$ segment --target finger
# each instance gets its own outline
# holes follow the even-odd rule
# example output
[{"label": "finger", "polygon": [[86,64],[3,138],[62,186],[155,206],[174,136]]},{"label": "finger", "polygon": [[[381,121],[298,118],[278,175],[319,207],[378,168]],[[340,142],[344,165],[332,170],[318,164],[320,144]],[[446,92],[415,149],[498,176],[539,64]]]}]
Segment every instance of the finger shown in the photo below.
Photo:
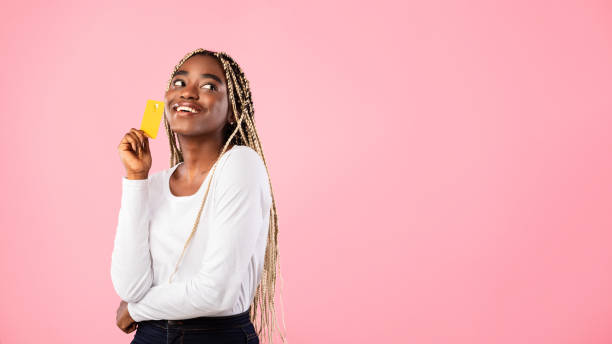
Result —
[{"label": "finger", "polygon": [[145,152],[149,153],[149,139],[148,134],[144,134],[148,136],[145,138],[144,146]]},{"label": "finger", "polygon": [[126,134],[127,140],[130,142],[132,149],[135,152],[139,155],[140,155],[140,151],[139,147],[140,147],[139,141],[136,135],[131,132],[127,133]]},{"label": "finger", "polygon": [[130,137],[127,132],[122,138],[118,147],[119,149],[126,150],[134,150],[131,148],[133,148],[132,144],[130,142]]},{"label": "finger", "polygon": [[143,130],[137,130],[142,133],[144,137],[149,138],[150,136],[148,133]]},{"label": "finger", "polygon": [[121,142],[121,144],[128,144],[129,148],[133,151],[135,151],[135,149],[133,139],[130,134],[129,132],[125,134]]},{"label": "finger", "polygon": [[132,323],[128,329],[128,333],[130,333],[137,329],[137,323],[135,322],[133,323]]},{"label": "finger", "polygon": [[148,146],[149,148],[149,135],[145,132],[141,130],[142,135],[143,139],[143,148],[144,152],[148,153],[149,151]]},{"label": "finger", "polygon": [[144,144],[145,138],[142,130],[133,129],[132,131],[133,135],[134,133],[138,139],[139,143],[139,147],[143,153],[144,151]]},{"label": "finger", "polygon": [[123,330],[125,333],[129,333],[133,332],[136,328],[136,322],[133,322],[133,323],[124,328]]},{"label": "finger", "polygon": [[132,136],[136,138],[139,146],[141,149],[143,146],[143,141],[142,136],[139,131],[139,130],[132,128],[131,132]]},{"label": "finger", "polygon": [[144,131],[139,129],[132,128],[131,132],[135,133],[140,138],[144,138]]},{"label": "finger", "polygon": [[140,140],[142,136],[141,130],[140,130],[133,128],[132,128],[130,132],[136,135],[138,138]]},{"label": "finger", "polygon": [[145,149],[149,150],[148,149],[148,147],[150,135],[144,131],[142,131],[144,137],[144,141]]},{"label": "finger", "polygon": [[122,324],[117,326],[123,331],[123,332],[128,333],[129,325],[128,326],[124,325],[123,324],[123,322],[121,322]]},{"label": "finger", "polygon": [[133,133],[135,133],[137,136],[140,142],[140,146],[144,151],[144,143],[145,139],[144,134],[142,130],[134,130]]},{"label": "finger", "polygon": [[131,149],[131,145],[128,140],[124,138],[122,141],[118,146],[118,150],[123,151],[130,151]]}]

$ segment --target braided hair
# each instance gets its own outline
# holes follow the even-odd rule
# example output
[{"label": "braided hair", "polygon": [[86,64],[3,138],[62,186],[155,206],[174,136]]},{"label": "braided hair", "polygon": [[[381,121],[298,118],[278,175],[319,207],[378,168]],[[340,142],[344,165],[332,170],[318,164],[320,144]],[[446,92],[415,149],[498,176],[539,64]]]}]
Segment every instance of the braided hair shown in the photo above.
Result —
[{"label": "braided hair", "polygon": [[[215,52],[199,48],[186,54],[174,68],[166,88],[167,92],[176,73],[185,61],[196,54],[215,57],[220,63],[225,73],[226,78],[229,101],[233,110],[234,120],[223,128],[223,139],[225,143],[222,148],[219,157],[226,151],[227,147],[233,144],[249,146],[259,154],[267,168],[263,151],[254,123],[254,108],[248,81],[239,65],[227,54],[223,52]],[[276,274],[277,266],[280,273],[280,263],[278,259],[278,227],[276,207],[268,173],[272,202],[270,215],[268,235],[261,281],[256,290],[250,313],[250,317],[259,336],[266,334],[268,341],[272,344],[272,333],[276,327],[275,323],[276,319],[274,305]],[[164,122],[170,145],[170,167],[184,161],[180,144],[176,133],[171,130],[164,110]],[[204,198],[194,226],[175,268],[176,273],[180,261],[192,237],[196,230],[212,178],[211,177]],[[282,340],[286,342],[284,334],[280,333]],[[256,321],[260,309],[259,322]],[[216,165],[210,173],[214,173]]]}]

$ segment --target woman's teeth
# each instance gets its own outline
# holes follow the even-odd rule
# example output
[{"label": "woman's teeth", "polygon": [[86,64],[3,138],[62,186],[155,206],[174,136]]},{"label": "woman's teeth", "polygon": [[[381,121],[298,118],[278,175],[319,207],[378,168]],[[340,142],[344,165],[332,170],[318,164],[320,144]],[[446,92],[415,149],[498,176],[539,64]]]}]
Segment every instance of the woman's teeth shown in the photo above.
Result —
[{"label": "woman's teeth", "polygon": [[199,112],[194,109],[186,106],[178,106],[176,109],[176,111],[184,111],[194,113],[196,113]]}]

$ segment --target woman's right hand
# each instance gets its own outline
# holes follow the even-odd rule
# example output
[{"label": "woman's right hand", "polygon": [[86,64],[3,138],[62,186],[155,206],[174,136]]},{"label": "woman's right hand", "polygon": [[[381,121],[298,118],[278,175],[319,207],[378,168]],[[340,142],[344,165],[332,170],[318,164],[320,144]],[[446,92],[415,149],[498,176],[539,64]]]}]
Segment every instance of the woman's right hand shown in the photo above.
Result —
[{"label": "woman's right hand", "polygon": [[148,143],[149,136],[144,131],[133,128],[131,128],[130,132],[126,133],[122,139],[118,147],[120,158],[126,170],[127,178],[130,179],[147,179],[152,163],[152,158]]}]

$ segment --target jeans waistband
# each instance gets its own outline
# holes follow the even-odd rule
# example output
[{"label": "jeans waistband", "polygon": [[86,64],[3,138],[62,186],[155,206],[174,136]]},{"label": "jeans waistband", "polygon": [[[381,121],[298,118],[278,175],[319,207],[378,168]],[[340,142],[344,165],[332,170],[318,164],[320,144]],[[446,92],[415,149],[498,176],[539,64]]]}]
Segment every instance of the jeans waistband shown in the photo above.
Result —
[{"label": "jeans waistband", "polygon": [[251,323],[250,316],[250,312],[251,306],[247,310],[241,313],[225,316],[209,316],[177,320],[149,320],[140,322],[140,324],[149,324],[168,329],[169,328],[191,328],[195,327],[199,329],[226,329],[246,326]]}]

